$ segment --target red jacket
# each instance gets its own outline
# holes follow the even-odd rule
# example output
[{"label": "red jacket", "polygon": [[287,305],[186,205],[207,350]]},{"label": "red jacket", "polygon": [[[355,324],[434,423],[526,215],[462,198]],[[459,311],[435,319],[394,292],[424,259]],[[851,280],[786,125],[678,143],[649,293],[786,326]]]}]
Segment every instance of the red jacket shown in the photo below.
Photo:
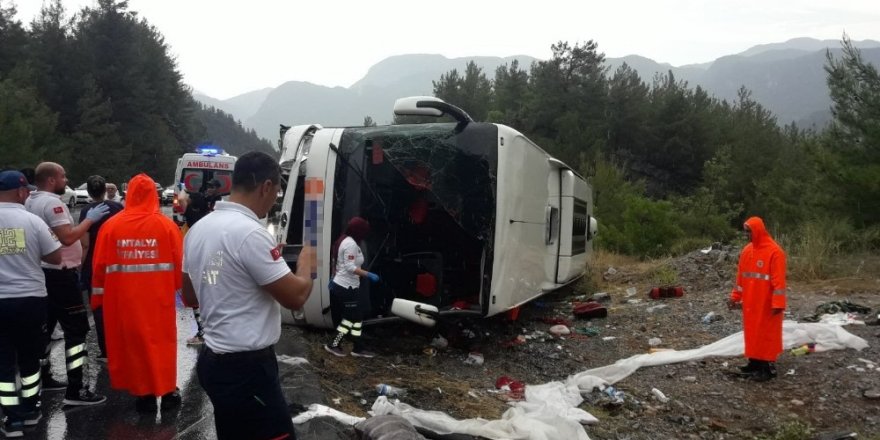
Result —
[{"label": "red jacket", "polygon": [[782,349],[782,333],[783,311],[786,306],[786,257],[784,252],[768,233],[760,217],[751,217],[745,223],[751,230],[751,243],[745,246],[740,256],[735,286],[731,294],[731,300],[742,303],[745,349],[745,357],[752,359],[775,362]]},{"label": "red jacket", "polygon": [[125,209],[105,223],[99,232],[94,255],[91,305],[93,309],[103,305],[108,366],[112,388],[126,390],[134,396],[152,395],[159,396],[175,390],[177,368],[176,364],[177,344],[175,293],[181,286],[182,237],[179,228],[168,218],[159,211],[159,203],[153,180],[143,173],[134,177],[129,183]]}]

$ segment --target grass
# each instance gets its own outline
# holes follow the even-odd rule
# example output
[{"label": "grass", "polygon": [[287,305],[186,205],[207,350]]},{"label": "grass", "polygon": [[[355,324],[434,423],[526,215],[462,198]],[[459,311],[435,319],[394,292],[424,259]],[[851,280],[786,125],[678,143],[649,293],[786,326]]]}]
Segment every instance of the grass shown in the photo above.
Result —
[{"label": "grass", "polygon": [[793,421],[785,424],[779,427],[774,433],[769,436],[762,436],[756,437],[760,440],[811,440],[812,438],[813,429],[809,425],[799,421]]}]

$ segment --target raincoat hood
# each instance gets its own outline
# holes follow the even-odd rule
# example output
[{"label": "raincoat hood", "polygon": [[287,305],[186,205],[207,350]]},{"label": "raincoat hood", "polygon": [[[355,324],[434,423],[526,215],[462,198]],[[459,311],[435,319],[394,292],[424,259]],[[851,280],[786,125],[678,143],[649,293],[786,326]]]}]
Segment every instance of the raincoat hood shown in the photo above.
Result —
[{"label": "raincoat hood", "polygon": [[762,247],[771,243],[775,243],[774,241],[766,229],[763,220],[759,217],[755,216],[748,219],[743,225],[748,226],[751,231],[752,243],[757,247]]},{"label": "raincoat hood", "polygon": [[155,182],[148,175],[141,173],[132,178],[129,182],[126,197],[125,211],[130,214],[133,213],[140,213],[151,214],[159,211],[159,202]]}]

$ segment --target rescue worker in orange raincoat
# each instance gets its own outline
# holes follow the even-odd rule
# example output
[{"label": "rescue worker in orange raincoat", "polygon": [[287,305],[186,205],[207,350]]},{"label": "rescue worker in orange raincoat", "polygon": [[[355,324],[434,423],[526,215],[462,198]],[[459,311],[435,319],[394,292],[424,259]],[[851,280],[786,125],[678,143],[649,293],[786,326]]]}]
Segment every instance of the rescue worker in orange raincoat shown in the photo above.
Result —
[{"label": "rescue worker in orange raincoat", "polygon": [[177,343],[175,295],[182,285],[182,238],[179,228],[159,210],[159,202],[154,181],[146,174],[138,174],[129,182],[125,209],[105,223],[99,233],[94,255],[91,305],[93,309],[100,306],[104,308],[107,357],[111,386],[115,389],[122,389],[137,397],[136,408],[139,412],[155,413],[157,409],[157,397],[161,396],[161,406],[163,410],[174,408],[180,404],[181,399],[176,386],[177,360]]},{"label": "rescue worker in orange raincoat", "polygon": [[758,217],[751,217],[744,224],[744,231],[749,235],[750,243],[745,246],[740,255],[735,285],[728,301],[728,308],[741,308],[743,316],[745,355],[748,360],[748,364],[740,368],[741,372],[754,381],[763,382],[776,377],[775,362],[783,347],[782,326],[786,301],[786,257],[784,252],[768,233],[762,219]]}]

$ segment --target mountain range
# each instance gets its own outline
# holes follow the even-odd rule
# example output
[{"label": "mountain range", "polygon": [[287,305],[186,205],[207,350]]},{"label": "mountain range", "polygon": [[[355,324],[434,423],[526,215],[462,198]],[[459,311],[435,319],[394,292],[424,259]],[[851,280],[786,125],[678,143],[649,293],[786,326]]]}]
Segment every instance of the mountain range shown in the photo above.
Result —
[{"label": "mountain range", "polygon": [[[416,95],[431,95],[433,91],[432,81],[439,79],[440,75],[456,68],[462,73],[468,61],[474,61],[491,78],[498,66],[517,60],[526,69],[537,59],[524,55],[501,58],[489,56],[450,58],[434,54],[411,54],[390,57],[372,66],[364,77],[349,87],[328,87],[300,81],[288,81],[275,88],[264,88],[223,100],[219,100],[198,92],[192,93],[196,100],[230,114],[263,137],[272,140],[277,139],[279,124],[291,125],[317,123],[327,126],[349,126],[362,124],[365,116],[370,116],[379,124],[390,123],[393,101],[400,97]],[[636,70],[645,82],[650,84],[657,73],[672,72],[676,79],[687,81],[691,87],[699,85],[719,99],[733,100],[742,85],[751,90],[753,98],[774,113],[780,124],[796,123],[800,126],[822,128],[831,118],[829,96],[824,68],[827,49],[835,56],[840,56],[840,42],[836,40],[820,40],[809,38],[797,38],[785,42],[757,45],[740,53],[721,57],[709,63],[674,66],[637,55],[605,59],[610,75],[624,62]],[[853,41],[865,60],[880,67],[880,42],[873,40]]]}]

